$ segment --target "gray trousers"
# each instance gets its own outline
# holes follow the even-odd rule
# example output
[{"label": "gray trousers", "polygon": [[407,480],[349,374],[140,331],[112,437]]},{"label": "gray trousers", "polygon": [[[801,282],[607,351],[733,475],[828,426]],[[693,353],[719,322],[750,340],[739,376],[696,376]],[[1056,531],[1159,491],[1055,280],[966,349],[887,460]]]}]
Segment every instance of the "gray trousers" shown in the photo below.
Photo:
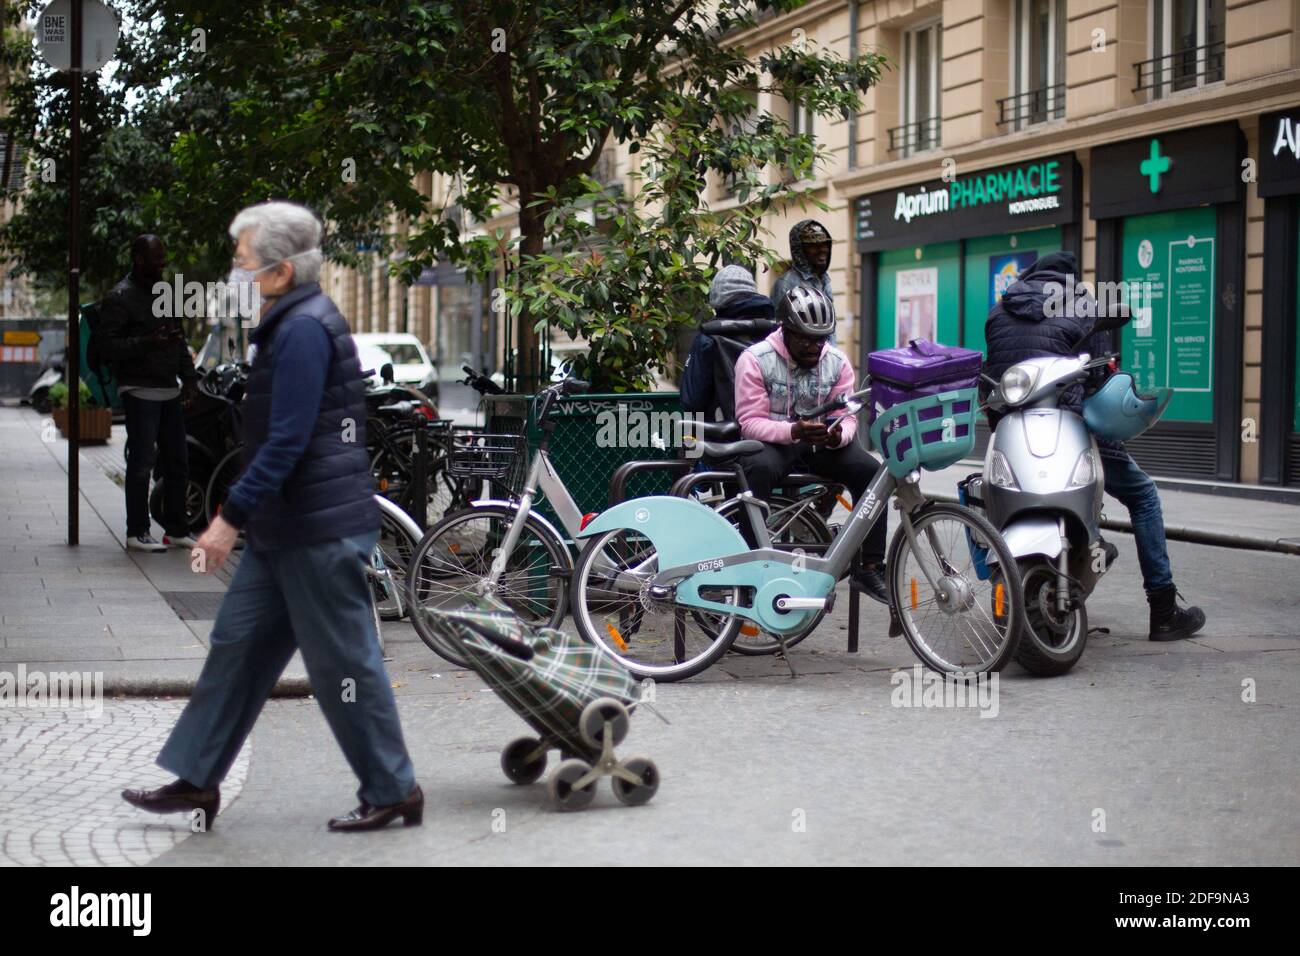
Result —
[{"label": "gray trousers", "polygon": [[215,622],[209,654],[191,698],[156,762],[189,783],[206,789],[217,786],[228,771],[295,648],[300,648],[315,697],[360,784],[358,797],[365,802],[379,807],[403,801],[415,786],[414,771],[405,746],[393,694],[374,631],[369,586],[362,567],[377,539],[376,533],[281,550],[245,550]]}]

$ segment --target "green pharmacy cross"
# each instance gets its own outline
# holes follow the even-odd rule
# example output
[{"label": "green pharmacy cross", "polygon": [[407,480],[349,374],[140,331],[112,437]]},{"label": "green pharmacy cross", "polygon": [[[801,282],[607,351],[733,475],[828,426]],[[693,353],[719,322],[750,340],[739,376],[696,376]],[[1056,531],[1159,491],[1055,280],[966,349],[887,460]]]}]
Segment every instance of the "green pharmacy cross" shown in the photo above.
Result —
[{"label": "green pharmacy cross", "polygon": [[1160,155],[1159,141],[1153,138],[1150,145],[1150,154],[1148,159],[1142,161],[1139,168],[1142,175],[1149,177],[1151,194],[1158,193],[1160,186],[1160,177],[1169,170],[1171,163],[1169,157]]}]

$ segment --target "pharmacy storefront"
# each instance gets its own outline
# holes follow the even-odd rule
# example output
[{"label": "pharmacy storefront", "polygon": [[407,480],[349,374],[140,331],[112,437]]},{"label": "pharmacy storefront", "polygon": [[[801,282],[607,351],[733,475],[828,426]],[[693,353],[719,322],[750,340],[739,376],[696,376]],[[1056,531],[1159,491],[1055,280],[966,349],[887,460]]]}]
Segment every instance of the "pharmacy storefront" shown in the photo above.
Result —
[{"label": "pharmacy storefront", "polygon": [[1132,305],[1135,319],[1118,334],[1122,365],[1145,386],[1172,386],[1176,393],[1160,425],[1128,444],[1133,457],[1151,474],[1216,480],[1237,481],[1240,461],[1244,282],[1244,137],[1235,121],[1134,139],[1093,149],[1090,158],[1090,216],[1096,220],[1096,282]]},{"label": "pharmacy storefront", "polygon": [[1265,202],[1261,366],[1261,395],[1259,428],[1261,484],[1300,486],[1300,291],[1300,158],[1300,106],[1260,116],[1258,192]]},{"label": "pharmacy storefront", "polygon": [[[859,340],[859,367],[865,368],[867,353],[920,338],[984,351],[984,325],[990,310],[1010,284],[1038,258],[1052,251],[1068,250],[1079,254],[1082,191],[1079,165],[1073,154],[1069,153],[976,171],[956,170],[942,178],[858,197],[855,203],[855,234],[860,261],[862,330]],[[979,448],[983,448],[984,430],[981,424]]]}]

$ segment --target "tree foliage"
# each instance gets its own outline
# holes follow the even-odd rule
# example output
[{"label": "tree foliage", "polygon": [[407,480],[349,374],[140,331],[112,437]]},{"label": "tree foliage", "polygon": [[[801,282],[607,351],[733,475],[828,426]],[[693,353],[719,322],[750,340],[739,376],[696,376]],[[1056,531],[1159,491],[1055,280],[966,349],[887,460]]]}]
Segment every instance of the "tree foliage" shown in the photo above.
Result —
[{"label": "tree foliage", "polygon": [[[118,0],[126,22],[136,24],[119,94],[86,163],[100,229],[112,241],[149,224],[168,239],[175,258],[199,268],[215,266],[230,216],[246,203],[275,196],[308,203],[330,222],[329,255],[351,262],[364,250],[404,253],[391,266],[408,281],[438,259],[482,273],[507,255],[521,351],[531,349],[546,323],[594,338],[613,387],[644,385],[672,325],[698,316],[710,267],[726,258],[762,258],[757,225],[762,212],[795,196],[793,185],[812,171],[815,147],[774,115],[750,113],[753,92],[768,89],[830,117],[858,108],[858,96],[877,81],[884,59],[872,52],[851,60],[796,42],[758,58],[736,45],[745,30],[803,0],[497,0],[386,0],[216,4],[208,0]],[[457,178],[456,204],[480,222],[511,208],[518,211],[519,237],[469,234],[419,192],[417,176],[433,172]],[[641,196],[611,197],[591,179],[602,150],[613,143],[644,144]],[[23,92],[23,118],[57,152],[60,100],[57,78]],[[708,171],[737,178],[741,207],[724,214],[711,211],[702,190]],[[1,241],[26,247],[24,265],[42,270],[47,259],[34,215]],[[618,207],[600,229],[583,228],[576,210],[599,201]],[[37,184],[31,205],[57,217],[60,190]],[[140,165],[139,177],[111,157]]]}]

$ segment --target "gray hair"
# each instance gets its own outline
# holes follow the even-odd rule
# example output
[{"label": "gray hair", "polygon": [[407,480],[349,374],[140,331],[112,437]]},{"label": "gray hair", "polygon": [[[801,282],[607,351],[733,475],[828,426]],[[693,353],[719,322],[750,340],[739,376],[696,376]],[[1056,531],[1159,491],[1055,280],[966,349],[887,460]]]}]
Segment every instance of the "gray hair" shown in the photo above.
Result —
[{"label": "gray hair", "polygon": [[293,260],[292,288],[318,281],[323,256],[320,249],[322,223],[308,208],[298,204],[282,201],[269,201],[245,208],[236,215],[229,228],[230,237],[237,241],[246,230],[253,229],[249,243],[260,265],[270,265],[285,260]]}]

